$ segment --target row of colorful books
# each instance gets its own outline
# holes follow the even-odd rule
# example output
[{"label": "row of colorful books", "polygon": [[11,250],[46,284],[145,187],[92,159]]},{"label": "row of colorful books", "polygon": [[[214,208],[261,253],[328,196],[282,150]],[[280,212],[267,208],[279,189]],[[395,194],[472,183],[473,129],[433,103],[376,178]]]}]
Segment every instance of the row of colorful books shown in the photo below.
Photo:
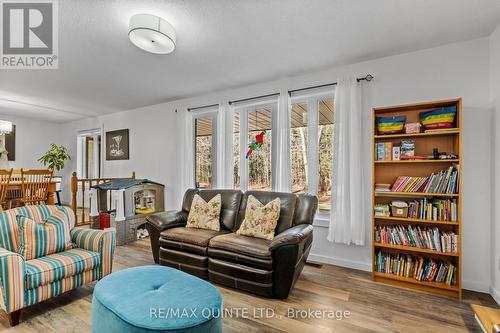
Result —
[{"label": "row of colorful books", "polygon": [[407,204],[409,205],[408,216],[410,218],[430,220],[437,221],[449,221],[456,222],[457,220],[458,212],[457,199],[435,199],[431,200],[424,198],[425,199],[411,201]]},{"label": "row of colorful books", "polygon": [[437,227],[431,228],[430,227],[420,228],[420,226],[409,226],[405,225],[391,226],[386,226],[378,225],[375,229],[375,242],[383,244],[398,245],[428,249],[439,252],[458,253],[458,236],[453,232],[442,232]]},{"label": "row of colorful books", "polygon": [[428,177],[399,176],[391,187],[391,191],[396,192],[415,192],[432,193],[453,194],[458,193],[458,182],[459,168],[457,164],[445,170],[440,171],[436,173],[433,173]]},{"label": "row of colorful books", "polygon": [[376,272],[386,273],[408,278],[413,278],[419,281],[431,281],[445,283],[448,285],[456,285],[456,267],[453,263],[432,259],[423,259],[425,258],[410,255],[400,254],[389,254],[381,251],[377,253],[376,260]]}]

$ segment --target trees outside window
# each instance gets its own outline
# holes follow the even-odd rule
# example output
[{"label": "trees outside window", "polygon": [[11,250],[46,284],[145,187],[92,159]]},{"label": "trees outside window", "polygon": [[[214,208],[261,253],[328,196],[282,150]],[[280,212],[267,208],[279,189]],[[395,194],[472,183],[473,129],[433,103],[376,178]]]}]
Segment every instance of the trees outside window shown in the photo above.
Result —
[{"label": "trees outside window", "polygon": [[327,212],[331,209],[332,172],[333,146],[333,97],[329,95],[319,95],[292,99],[290,117],[290,138],[291,176],[292,192],[297,193],[307,192],[318,195],[319,201],[319,210]]},{"label": "trees outside window", "polygon": [[[233,152],[234,187],[238,189],[269,190],[273,190],[273,116],[277,109],[277,102],[273,102],[235,108],[234,123]],[[259,142],[259,137],[262,137],[262,144],[249,152],[249,144],[253,141]]]},{"label": "trees outside window", "polygon": [[194,160],[195,164],[195,184],[197,188],[212,188],[215,184],[214,178],[215,176],[215,146],[216,113],[210,113],[208,114],[202,114],[194,117],[194,130],[195,136],[194,140],[195,150],[194,148],[195,156]]}]

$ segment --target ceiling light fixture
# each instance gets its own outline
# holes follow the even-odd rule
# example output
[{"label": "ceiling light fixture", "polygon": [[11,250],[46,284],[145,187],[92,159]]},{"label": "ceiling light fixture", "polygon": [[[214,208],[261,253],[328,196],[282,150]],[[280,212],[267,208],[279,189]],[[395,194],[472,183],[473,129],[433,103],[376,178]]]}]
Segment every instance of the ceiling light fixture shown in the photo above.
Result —
[{"label": "ceiling light fixture", "polygon": [[148,14],[136,14],[130,18],[129,27],[129,38],[132,43],[138,47],[148,52],[158,54],[168,54],[174,51],[176,44],[176,36],[175,31],[171,24],[165,20],[157,16]]},{"label": "ceiling light fixture", "polygon": [[12,122],[3,120],[0,120],[0,135],[3,135],[11,133],[13,129],[13,125]]}]

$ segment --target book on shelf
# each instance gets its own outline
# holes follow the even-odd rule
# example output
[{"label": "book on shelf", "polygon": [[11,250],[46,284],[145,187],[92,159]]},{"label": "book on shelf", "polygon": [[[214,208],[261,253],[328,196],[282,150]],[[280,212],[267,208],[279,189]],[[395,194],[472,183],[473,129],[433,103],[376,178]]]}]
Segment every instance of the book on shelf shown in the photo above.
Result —
[{"label": "book on shelf", "polygon": [[457,130],[457,128],[442,128],[438,129],[428,129],[423,132],[427,133],[441,133],[456,132]]},{"label": "book on shelf", "polygon": [[380,251],[376,256],[375,268],[376,272],[394,275],[402,277],[411,278],[419,281],[423,281],[445,283],[448,285],[456,285],[456,267],[453,263],[444,261],[404,254],[391,254]]},{"label": "book on shelf", "polygon": [[390,215],[390,209],[389,204],[375,204],[374,209],[374,214],[375,216],[384,217],[389,217]]},{"label": "book on shelf", "polygon": [[376,160],[381,161],[392,160],[392,156],[393,152],[392,153],[393,144],[390,142],[379,142],[381,143],[376,143]]},{"label": "book on shelf", "polygon": [[458,253],[458,236],[453,232],[446,232],[440,231],[437,227],[431,228],[430,227],[420,228],[420,226],[407,226],[403,225],[393,226],[386,226],[378,225],[375,230],[375,242],[382,244],[396,245],[428,249],[439,252],[454,253]]},{"label": "book on shelf", "polygon": [[442,170],[438,172],[434,173],[427,177],[398,176],[391,188],[391,191],[396,192],[413,192],[447,194],[454,194],[458,193],[459,169],[459,165],[453,165],[446,170]]},{"label": "book on shelf", "polygon": [[376,183],[375,186],[375,191],[380,192],[390,192],[391,190],[391,184],[383,183]]},{"label": "book on shelf", "polygon": [[427,220],[438,221],[446,221],[457,222],[458,211],[457,200],[455,199],[434,199],[430,200],[426,198],[419,200],[409,201],[409,208],[408,217],[410,218]]}]

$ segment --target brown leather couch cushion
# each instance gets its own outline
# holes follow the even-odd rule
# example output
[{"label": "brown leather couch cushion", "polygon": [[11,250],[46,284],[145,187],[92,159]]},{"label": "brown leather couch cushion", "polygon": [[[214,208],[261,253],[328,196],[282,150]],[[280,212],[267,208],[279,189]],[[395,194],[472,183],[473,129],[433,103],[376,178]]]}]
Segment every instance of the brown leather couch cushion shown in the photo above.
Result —
[{"label": "brown leather couch cushion", "polygon": [[225,250],[214,248],[208,247],[208,255],[210,258],[214,258],[229,261],[234,263],[238,263],[252,267],[262,269],[266,269],[273,270],[273,262],[272,258],[264,259],[257,258],[252,256],[245,255],[240,253],[236,253]]},{"label": "brown leather couch cushion", "polygon": [[239,210],[238,221],[235,231],[239,228],[244,219],[245,215],[247,200],[248,196],[252,195],[264,205],[277,198],[278,196],[280,199],[280,215],[276,227],[275,231],[275,235],[280,233],[291,227],[292,227],[297,197],[295,194],[289,193],[276,192],[260,191],[247,191],[243,196]]},{"label": "brown leather couch cushion", "polygon": [[209,245],[210,248],[226,250],[226,251],[258,258],[263,259],[271,259],[272,257],[269,248],[271,241],[269,240],[245,236],[234,234],[236,233],[231,233],[227,234],[221,235],[215,237],[210,240]]},{"label": "brown leather couch cushion", "polygon": [[160,233],[160,237],[165,240],[175,241],[180,242],[187,243],[203,247],[207,247],[210,239],[218,235],[227,233],[227,231],[217,231],[205,229],[192,228],[180,227],[168,229]]}]

